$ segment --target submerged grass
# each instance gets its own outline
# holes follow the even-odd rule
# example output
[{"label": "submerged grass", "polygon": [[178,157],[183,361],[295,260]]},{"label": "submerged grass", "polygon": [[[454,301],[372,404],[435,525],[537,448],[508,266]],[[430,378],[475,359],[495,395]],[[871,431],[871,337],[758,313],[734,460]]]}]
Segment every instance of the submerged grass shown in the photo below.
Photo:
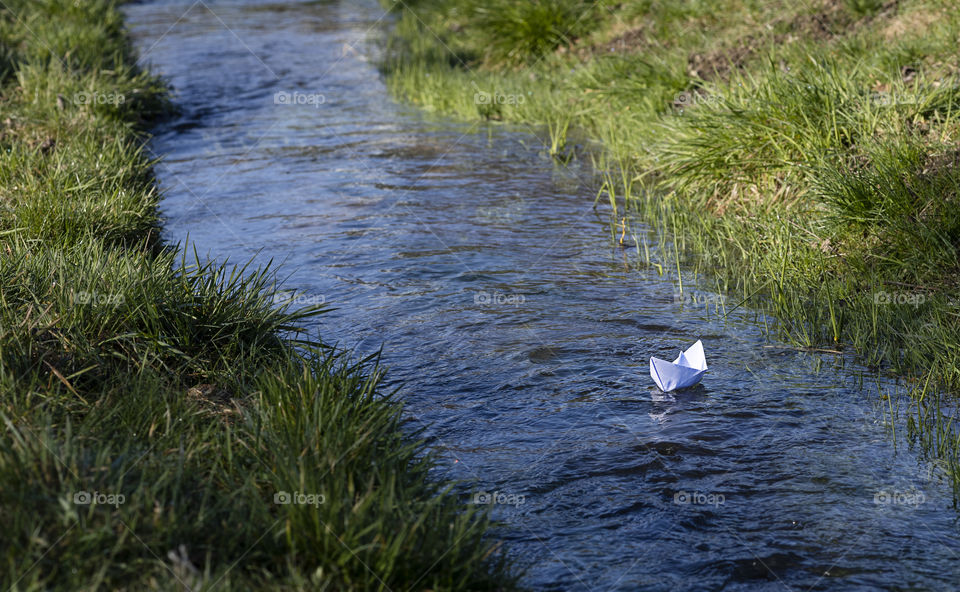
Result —
[{"label": "submerged grass", "polygon": [[143,146],[143,123],[169,109],[162,82],[136,69],[114,1],[6,0],[0,10],[0,362],[0,521],[6,530],[0,540],[0,586],[7,590],[182,589],[450,590],[510,589],[514,582],[493,542],[486,537],[487,517],[463,504],[447,485],[430,479],[431,458],[403,427],[399,403],[378,388],[381,373],[375,358],[357,361],[305,338],[300,328],[323,308],[292,309],[274,298],[277,288],[273,271],[202,262],[184,249],[162,245],[157,236],[157,194]]},{"label": "submerged grass", "polygon": [[[911,433],[960,482],[960,435],[951,421],[958,411],[954,393],[960,388],[960,102],[960,68],[955,49],[960,30],[960,11],[944,0],[772,2],[738,0],[662,2],[655,0],[591,3],[574,31],[549,52],[516,42],[510,61],[489,38],[488,26],[469,0],[423,0],[399,7],[383,63],[392,92],[425,108],[465,118],[514,122],[546,136],[545,151],[565,159],[576,153],[567,142],[574,134],[595,139],[601,147],[593,153],[600,201],[609,201],[617,224],[624,209],[656,231],[660,247],[651,251],[644,240],[641,260],[667,273],[681,264],[743,302],[771,312],[780,320],[774,329],[801,348],[854,349],[866,364],[903,375],[912,392]],[[501,23],[501,39],[509,39],[535,27]],[[510,1],[484,2],[488,12],[506,11]],[[558,7],[555,18],[574,20]],[[551,2],[532,2],[546,11]]]}]

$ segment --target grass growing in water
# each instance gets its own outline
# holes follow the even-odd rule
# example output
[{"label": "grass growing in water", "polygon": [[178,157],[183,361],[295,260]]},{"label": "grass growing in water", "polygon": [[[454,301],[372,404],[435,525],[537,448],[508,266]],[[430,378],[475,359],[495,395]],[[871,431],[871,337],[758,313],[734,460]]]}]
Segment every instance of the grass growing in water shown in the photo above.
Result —
[{"label": "grass growing in water", "polygon": [[[960,388],[960,215],[958,185],[960,90],[955,42],[960,32],[960,12],[943,0],[903,0],[899,2],[823,1],[795,4],[721,0],[601,2],[583,13],[582,27],[551,52],[527,50],[519,43],[509,63],[499,58],[469,0],[422,0],[399,11],[383,64],[392,92],[425,108],[466,118],[514,122],[548,134],[547,153],[567,156],[569,131],[598,140],[603,147],[595,157],[601,195],[609,199],[615,217],[623,207],[657,231],[661,247],[646,261],[664,271],[682,263],[726,292],[776,315],[778,332],[801,348],[853,348],[867,364],[902,374],[915,387],[912,434],[946,465],[960,486],[960,435],[950,421],[957,411],[956,397],[931,395]],[[505,0],[486,3],[490,11],[505,10]]]},{"label": "grass growing in water", "polygon": [[205,262],[157,241],[156,192],[140,134],[144,121],[168,109],[163,84],[135,68],[114,1],[7,0],[0,9],[0,425],[0,521],[6,530],[0,540],[0,586],[7,590],[184,589],[454,590],[512,588],[513,581],[485,533],[488,521],[427,475],[432,462],[422,446],[403,434],[399,403],[377,389],[381,373],[374,359],[356,361],[304,339],[299,328],[322,308],[291,309],[274,303],[274,273]]}]

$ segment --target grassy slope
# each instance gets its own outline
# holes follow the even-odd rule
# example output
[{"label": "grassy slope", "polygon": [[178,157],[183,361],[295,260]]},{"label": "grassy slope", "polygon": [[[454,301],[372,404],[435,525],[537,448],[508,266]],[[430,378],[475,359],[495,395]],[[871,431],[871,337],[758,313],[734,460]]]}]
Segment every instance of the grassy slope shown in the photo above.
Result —
[{"label": "grassy slope", "polygon": [[[501,589],[511,584],[490,557],[492,543],[482,538],[487,522],[427,477],[430,464],[421,446],[402,436],[398,403],[377,391],[379,372],[370,360],[356,365],[322,348],[291,342],[298,324],[321,311],[287,309],[273,305],[271,273],[205,265],[157,242],[157,193],[141,146],[143,121],[166,110],[165,88],[156,80],[137,71],[113,1],[6,0],[0,10],[0,248],[0,458],[0,587],[7,590],[191,589]],[[322,505],[275,504],[279,492],[323,495]],[[100,504],[83,504],[83,492],[102,495]]]},{"label": "grassy slope", "polygon": [[395,93],[426,108],[462,117],[512,121],[547,130],[549,151],[564,159],[576,153],[566,138],[571,129],[599,141],[600,196],[609,200],[618,219],[622,207],[673,239],[645,261],[671,270],[679,260],[726,291],[776,313],[784,335],[804,347],[854,348],[867,363],[919,377],[911,425],[923,442],[955,468],[960,441],[939,413],[954,406],[929,393],[960,388],[960,147],[958,143],[960,10],[946,0],[765,2],[755,0],[609,1],[553,0],[519,3],[502,0],[411,0],[401,8],[384,66]]}]

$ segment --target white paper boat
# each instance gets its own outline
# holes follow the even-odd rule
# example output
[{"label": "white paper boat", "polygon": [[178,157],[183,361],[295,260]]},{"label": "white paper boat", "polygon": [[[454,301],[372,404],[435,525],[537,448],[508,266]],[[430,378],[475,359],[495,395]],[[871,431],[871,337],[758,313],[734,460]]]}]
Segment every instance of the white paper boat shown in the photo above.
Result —
[{"label": "white paper boat", "polygon": [[662,391],[667,392],[692,386],[699,383],[707,368],[702,342],[698,340],[695,344],[680,354],[676,360],[670,362],[654,357],[650,358],[650,374],[656,384]]}]

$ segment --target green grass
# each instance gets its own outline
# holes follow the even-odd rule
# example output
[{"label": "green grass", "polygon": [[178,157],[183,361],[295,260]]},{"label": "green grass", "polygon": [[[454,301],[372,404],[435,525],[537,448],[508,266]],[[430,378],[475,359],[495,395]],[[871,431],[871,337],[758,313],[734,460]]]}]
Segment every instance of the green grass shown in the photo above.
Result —
[{"label": "green grass", "polygon": [[[544,138],[544,151],[564,160],[577,156],[571,137],[587,137],[600,145],[588,154],[597,168],[597,199],[611,206],[611,227],[624,216],[653,228],[658,249],[636,247],[641,262],[672,276],[680,266],[743,303],[773,314],[779,321],[770,329],[799,347],[855,351],[865,364],[903,376],[912,397],[909,434],[946,467],[960,486],[960,436],[948,418],[958,410],[955,394],[960,387],[960,168],[960,81],[955,42],[960,30],[960,16],[951,3],[940,0],[869,1],[763,2],[757,0],[600,2],[552,52],[514,41],[511,61],[486,35],[483,19],[470,11],[470,0],[422,0],[399,10],[382,65],[394,94],[430,110],[463,118],[510,122]],[[525,97],[524,101],[476,101],[476,92]],[[506,10],[503,2],[487,2],[490,11]]]},{"label": "green grass", "polygon": [[579,0],[541,0],[533,2],[480,2],[473,5],[468,14],[469,22],[477,28],[477,34],[482,35],[489,40],[486,51],[486,57],[491,63],[506,64],[524,64],[531,60],[539,59],[563,45],[568,44],[590,28],[594,10],[590,3]]},{"label": "green grass", "polygon": [[434,460],[402,423],[401,404],[378,386],[382,374],[375,359],[355,360],[309,339],[303,329],[323,308],[292,309],[273,298],[280,287],[272,270],[202,262],[186,248],[165,245],[158,239],[157,191],[143,147],[145,123],[171,109],[162,82],[136,69],[114,1],[6,0],[0,10],[0,350],[0,524],[0,586],[7,590],[239,590],[262,589],[361,590],[498,590],[514,588],[515,579],[488,533],[489,519],[429,475]]}]

